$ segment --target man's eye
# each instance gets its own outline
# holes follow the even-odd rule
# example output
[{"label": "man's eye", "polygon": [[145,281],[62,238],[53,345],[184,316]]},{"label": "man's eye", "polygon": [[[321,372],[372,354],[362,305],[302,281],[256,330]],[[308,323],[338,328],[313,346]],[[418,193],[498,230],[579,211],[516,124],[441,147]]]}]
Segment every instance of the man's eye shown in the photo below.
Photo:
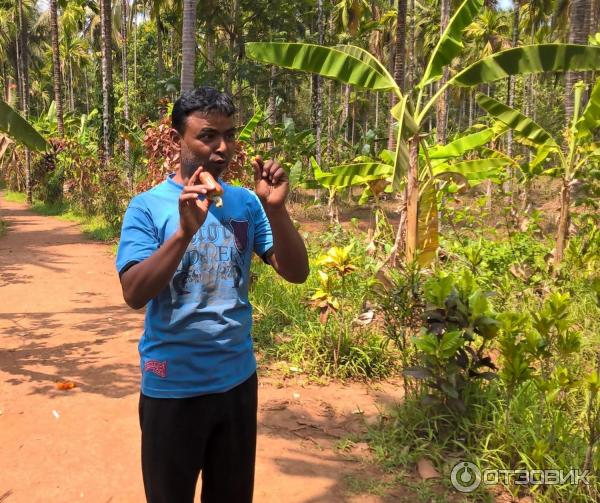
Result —
[{"label": "man's eye", "polygon": [[199,134],[199,139],[204,141],[212,139],[212,134],[208,133],[204,133],[200,135]]},{"label": "man's eye", "polygon": [[225,135],[225,139],[228,141],[233,141],[235,138],[235,133],[231,132],[232,133],[228,133]]}]

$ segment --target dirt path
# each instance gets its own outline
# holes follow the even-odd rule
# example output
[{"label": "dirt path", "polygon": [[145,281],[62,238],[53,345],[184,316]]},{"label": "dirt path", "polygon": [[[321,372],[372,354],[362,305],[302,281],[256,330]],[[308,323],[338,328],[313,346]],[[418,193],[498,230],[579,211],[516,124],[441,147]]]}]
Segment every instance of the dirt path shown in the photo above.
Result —
[{"label": "dirt path", "polygon": [[[0,502],[17,503],[93,501],[99,503],[144,502],[140,463],[138,415],[139,377],[137,345],[143,322],[143,312],[132,311],[123,302],[110,246],[86,240],[75,223],[33,214],[21,204],[7,202],[0,197],[0,216],[10,224],[7,234],[0,239]],[[368,452],[357,447],[350,456],[338,453],[334,445],[350,432],[364,429],[364,421],[376,418],[378,408],[399,399],[399,387],[390,382],[373,387],[358,384],[319,386],[306,384],[301,377],[284,381],[268,369],[260,368],[259,427],[255,502],[342,502],[417,501],[399,494],[385,498],[348,491],[351,478],[377,476],[376,469],[363,461]],[[56,381],[69,379],[78,385],[70,391],[57,391]]]}]

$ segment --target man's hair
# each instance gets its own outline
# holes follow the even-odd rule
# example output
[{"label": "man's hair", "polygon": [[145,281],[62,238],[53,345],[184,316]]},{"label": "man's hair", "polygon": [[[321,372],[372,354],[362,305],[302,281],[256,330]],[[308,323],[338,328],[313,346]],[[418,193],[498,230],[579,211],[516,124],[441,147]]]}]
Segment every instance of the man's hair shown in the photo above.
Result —
[{"label": "man's hair", "polygon": [[177,130],[180,135],[184,134],[187,117],[194,112],[199,111],[207,114],[212,113],[217,113],[222,114],[228,117],[233,115],[236,110],[232,99],[229,95],[214,88],[203,86],[184,92],[174,104],[171,115],[172,123],[172,127]]}]

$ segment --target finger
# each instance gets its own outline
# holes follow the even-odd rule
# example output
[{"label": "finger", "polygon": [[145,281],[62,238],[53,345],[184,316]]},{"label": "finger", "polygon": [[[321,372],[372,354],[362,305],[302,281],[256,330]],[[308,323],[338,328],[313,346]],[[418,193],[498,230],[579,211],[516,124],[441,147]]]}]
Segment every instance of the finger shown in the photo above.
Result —
[{"label": "finger", "polygon": [[256,160],[253,160],[251,164],[253,168],[254,181],[257,182],[261,179],[261,168]]},{"label": "finger", "polygon": [[262,176],[265,178],[270,177],[272,169],[274,162],[272,159],[266,160],[263,166],[263,171]]},{"label": "finger", "polygon": [[284,175],[286,174],[284,169],[280,167],[273,173],[272,179],[275,184],[279,182],[280,180],[285,178]]},{"label": "finger", "polygon": [[207,194],[211,189],[211,188],[205,185],[192,185],[190,186],[186,186],[184,187],[182,192],[185,194],[191,193],[198,194]]},{"label": "finger", "polygon": [[281,169],[281,165],[276,161],[272,161],[270,165],[269,166],[268,173],[268,177],[272,180],[277,170]]},{"label": "finger", "polygon": [[208,212],[209,207],[212,202],[212,200],[208,198],[204,198],[203,200],[197,199],[196,200],[196,206],[200,209],[205,213]]},{"label": "finger", "polygon": [[196,184],[196,183],[198,180],[199,174],[202,172],[203,168],[202,166],[199,166],[195,172],[191,176],[186,184],[188,186]]},{"label": "finger", "polygon": [[190,201],[193,201],[198,199],[198,195],[195,193],[188,193],[186,194],[182,194],[180,197],[180,203],[185,204],[186,204]]}]

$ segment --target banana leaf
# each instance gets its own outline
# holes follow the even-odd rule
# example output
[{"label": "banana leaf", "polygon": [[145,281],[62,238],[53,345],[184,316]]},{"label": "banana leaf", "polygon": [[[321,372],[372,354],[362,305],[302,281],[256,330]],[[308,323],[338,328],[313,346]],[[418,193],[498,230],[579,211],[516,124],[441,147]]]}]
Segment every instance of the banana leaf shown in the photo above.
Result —
[{"label": "banana leaf", "polygon": [[503,167],[509,164],[508,160],[500,158],[486,158],[466,161],[450,164],[444,164],[433,167],[433,175],[437,177],[447,174],[455,173],[466,179],[471,186],[487,179],[497,179]]},{"label": "banana leaf", "polygon": [[259,42],[250,42],[245,44],[246,55],[251,59],[291,69],[319,74],[319,75],[359,87],[376,91],[397,90],[398,88],[394,80],[390,78],[389,73],[385,74],[358,58],[338,49],[318,45],[301,43]]},{"label": "banana leaf", "polygon": [[456,74],[449,82],[453,86],[469,87],[479,84],[491,82],[504,78],[510,75],[520,75],[551,71],[573,71],[596,70],[600,69],[600,47],[571,44],[537,44],[508,49],[491,55],[478,61]]},{"label": "banana leaf", "polygon": [[253,116],[238,135],[238,141],[242,141],[247,142],[251,139],[253,133],[256,128],[264,118],[264,110],[260,107],[256,107],[256,110]]},{"label": "banana leaf", "polygon": [[43,136],[28,122],[4,101],[0,100],[0,131],[3,131],[17,142],[23,144],[31,150],[40,151],[46,151],[50,146]]},{"label": "banana leaf", "polygon": [[368,65],[376,71],[384,75],[386,75],[393,80],[393,78],[385,66],[376,58],[363,48],[351,45],[336,45],[332,48],[341,51],[359,60]]},{"label": "banana leaf", "polygon": [[360,163],[336,166],[329,172],[324,172],[320,170],[315,170],[313,165],[315,179],[325,187],[329,187],[342,188],[351,186],[362,185],[370,181],[380,180],[390,177],[393,172],[393,167],[391,166],[376,162]]},{"label": "banana leaf", "polygon": [[576,125],[577,137],[580,138],[590,135],[600,126],[600,79],[598,79],[592,91],[588,102],[583,112]]},{"label": "banana leaf", "polygon": [[4,135],[0,135],[0,162],[1,162],[9,147],[14,144],[13,140],[11,140],[8,136]]},{"label": "banana leaf", "polygon": [[539,146],[543,145],[558,148],[558,146],[552,135],[538,124],[518,111],[480,92],[477,96],[477,102],[486,112],[494,118],[502,122],[522,136]]},{"label": "banana leaf", "polygon": [[449,22],[430,58],[423,77],[417,86],[418,88],[422,88],[431,83],[439,80],[442,75],[443,67],[450,64],[454,58],[458,56],[462,51],[464,47],[463,42],[463,32],[466,27],[469,26],[484,4],[484,0],[465,0],[459,7]]},{"label": "banana leaf", "polygon": [[429,159],[445,159],[459,157],[468,152],[484,145],[490,142],[493,138],[497,136],[497,131],[493,128],[487,128],[480,131],[459,138],[445,145],[437,145],[428,150]]},{"label": "banana leaf", "polygon": [[417,260],[420,265],[425,267],[431,264],[435,258],[436,252],[439,245],[438,224],[437,195],[434,183],[431,182],[426,184],[419,198],[418,212],[417,237],[417,249],[418,251]]}]

